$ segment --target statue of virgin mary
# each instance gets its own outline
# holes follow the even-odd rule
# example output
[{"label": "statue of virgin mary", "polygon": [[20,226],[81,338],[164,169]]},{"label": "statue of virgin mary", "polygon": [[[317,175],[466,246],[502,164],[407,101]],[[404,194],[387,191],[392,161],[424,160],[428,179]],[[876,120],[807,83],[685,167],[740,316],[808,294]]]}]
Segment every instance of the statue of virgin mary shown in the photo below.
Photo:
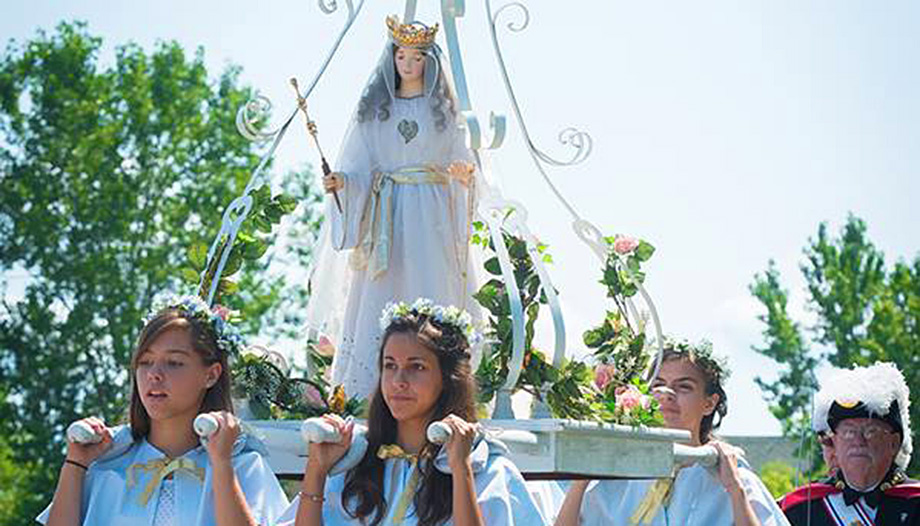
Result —
[{"label": "statue of virgin mary", "polygon": [[[377,386],[379,353],[381,349],[379,318],[387,303],[427,298],[439,305],[453,305],[468,311],[478,320],[478,307],[471,295],[477,290],[470,253],[471,224],[482,179],[458,119],[457,104],[442,65],[442,53],[434,41],[438,27],[419,23],[401,24],[394,15],[387,19],[389,35],[383,54],[363,91],[333,173],[323,179],[327,194],[325,216],[316,262],[309,275],[310,299],[307,310],[307,326],[330,339],[335,348],[332,370],[332,385],[343,385],[348,396],[369,397]],[[331,197],[334,191],[342,207]]]}]

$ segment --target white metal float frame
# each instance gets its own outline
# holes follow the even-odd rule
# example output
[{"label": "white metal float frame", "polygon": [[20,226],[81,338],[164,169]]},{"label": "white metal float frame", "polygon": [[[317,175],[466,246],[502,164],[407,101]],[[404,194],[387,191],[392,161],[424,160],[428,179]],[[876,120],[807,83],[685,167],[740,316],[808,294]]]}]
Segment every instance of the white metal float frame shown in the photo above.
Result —
[{"label": "white metal float frame", "polygon": [[[551,311],[555,333],[553,365],[560,366],[565,354],[565,325],[559,300],[538,250],[538,242],[527,226],[527,210],[522,204],[494,194],[481,202],[479,213],[489,225],[511,306],[513,323],[513,351],[509,376],[499,393],[493,420],[482,421],[488,433],[509,445],[514,462],[531,478],[560,478],[564,476],[632,478],[670,477],[675,466],[692,461],[712,465],[717,457],[711,447],[693,448],[680,444],[689,440],[689,433],[682,430],[634,427],[546,418],[515,421],[510,405],[510,395],[519,378],[524,356],[524,315],[509,255],[500,232],[503,228],[525,240]],[[528,9],[519,2],[509,2],[493,13],[490,0],[485,1],[494,51],[512,108],[535,166],[556,197],[573,218],[572,228],[604,264],[609,248],[599,229],[579,215],[546,174],[545,165],[563,167],[579,164],[589,156],[592,145],[589,134],[570,127],[563,129],[558,138],[563,145],[576,148],[570,160],[558,160],[537,147],[529,134],[508,75],[496,32],[497,19],[507,10],[515,10],[524,18],[507,26],[511,32],[523,32],[530,20]],[[210,267],[223,239],[231,248],[242,223],[252,208],[252,193],[266,183],[263,171],[299,110],[295,107],[280,127],[265,132],[257,128],[271,109],[271,101],[258,95],[238,110],[237,126],[241,134],[252,141],[272,143],[254,170],[244,191],[225,210],[220,231],[209,249],[206,268]],[[482,127],[471,103],[460,50],[457,20],[465,15],[465,0],[441,0],[442,21],[460,113],[464,119],[468,144],[479,162],[481,150],[498,149],[503,143],[506,132],[506,118],[493,112],[488,119],[491,137],[485,140]],[[277,474],[284,476],[299,476],[302,472],[307,448],[299,433],[300,421],[250,421],[251,428],[266,441],[271,453],[269,461]],[[302,95],[309,98],[364,5],[365,1],[344,0],[348,15],[323,63]],[[660,354],[663,339],[657,311],[647,291],[640,284],[639,293],[651,316]],[[645,330],[644,319],[630,300],[627,309],[640,330]],[[414,21],[417,0],[406,0],[403,20]],[[319,7],[327,15],[339,9],[336,0],[318,0]],[[215,276],[219,277],[231,252],[225,249],[217,266]],[[219,280],[214,278],[206,299],[212,305]]]}]

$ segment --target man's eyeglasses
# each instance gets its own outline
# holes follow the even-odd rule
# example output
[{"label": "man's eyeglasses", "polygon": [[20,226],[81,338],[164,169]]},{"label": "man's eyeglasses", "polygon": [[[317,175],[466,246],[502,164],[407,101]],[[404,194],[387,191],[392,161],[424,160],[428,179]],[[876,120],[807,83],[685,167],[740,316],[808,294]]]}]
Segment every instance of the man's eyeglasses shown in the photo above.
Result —
[{"label": "man's eyeglasses", "polygon": [[862,427],[850,426],[839,426],[833,434],[847,441],[854,441],[858,436],[862,436],[867,442],[887,435],[894,432],[882,426],[870,424]]}]

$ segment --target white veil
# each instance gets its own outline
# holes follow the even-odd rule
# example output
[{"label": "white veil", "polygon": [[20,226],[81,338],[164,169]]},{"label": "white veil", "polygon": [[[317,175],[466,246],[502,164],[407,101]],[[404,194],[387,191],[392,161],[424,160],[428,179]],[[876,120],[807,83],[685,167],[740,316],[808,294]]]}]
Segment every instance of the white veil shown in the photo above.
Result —
[{"label": "white veil", "polygon": [[[340,343],[347,302],[354,272],[349,261],[358,232],[349,232],[347,228],[340,228],[327,219],[323,222],[314,253],[314,260],[307,277],[310,296],[305,315],[305,335],[310,341],[325,336],[337,347]],[[394,62],[395,45],[389,38],[377,63],[364,87],[345,136],[333,171],[347,174],[357,165],[373,165],[373,156],[364,145],[362,125],[370,121],[388,119],[392,110],[398,76]],[[422,50],[425,54],[424,83],[423,95],[432,111],[443,111],[445,126],[454,126],[458,121],[456,103],[451,84],[441,63],[443,54],[437,44]],[[334,199],[328,193],[325,199],[326,219],[338,213]],[[477,183],[473,197],[473,203],[477,202],[484,189],[484,182],[477,169]],[[475,266],[479,259],[472,255],[472,262]],[[470,154],[469,162],[474,160]]]}]

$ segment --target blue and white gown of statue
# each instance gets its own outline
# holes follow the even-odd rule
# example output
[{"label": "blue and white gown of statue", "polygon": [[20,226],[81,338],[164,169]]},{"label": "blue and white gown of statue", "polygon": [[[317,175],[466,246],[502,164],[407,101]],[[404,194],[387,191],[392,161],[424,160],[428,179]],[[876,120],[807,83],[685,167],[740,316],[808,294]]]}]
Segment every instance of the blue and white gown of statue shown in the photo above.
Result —
[{"label": "blue and white gown of statue", "polygon": [[[547,526],[551,524],[534,502],[519,471],[507,456],[507,448],[499,441],[482,439],[477,442],[471,454],[476,499],[482,513],[484,524],[491,526]],[[384,461],[384,493],[387,504],[386,516],[378,526],[416,526],[418,522],[411,500],[414,494],[404,494],[412,476],[414,465],[411,461],[400,458],[391,458]],[[350,516],[343,507],[341,499],[346,473],[328,478],[326,483],[322,515],[324,526],[361,526],[362,522]],[[279,522],[277,526],[293,526],[299,503],[299,496],[293,500],[289,509]],[[447,454],[442,451],[435,463],[441,466],[447,466]],[[399,504],[404,501],[409,504],[404,510]],[[449,519],[443,526],[450,526],[454,522]]]},{"label": "blue and white gown of statue", "polygon": [[[122,427],[114,435],[112,448],[91,464],[85,476],[81,508],[83,516],[82,525],[157,526],[216,526],[211,468],[205,448],[201,445],[171,462],[165,455],[145,440],[134,441],[128,427]],[[288,500],[263,454],[264,448],[258,440],[248,435],[241,435],[233,448],[232,465],[251,512],[257,523],[263,526],[273,525],[288,506]],[[47,523],[50,505],[35,519],[41,524]],[[164,467],[170,465],[171,477],[158,477]]]},{"label": "blue and white gown of statue", "polygon": [[368,398],[376,387],[381,332],[379,317],[389,301],[411,302],[422,296],[442,305],[452,305],[465,309],[478,319],[478,309],[472,296],[477,286],[469,246],[476,191],[482,180],[477,169],[468,184],[448,176],[443,168],[454,161],[472,162],[472,153],[465,147],[465,134],[452,117],[443,131],[438,131],[428,96],[405,99],[393,97],[389,118],[353,122],[344,144],[336,171],[344,173],[344,188],[338,192],[343,209],[341,214],[329,195],[326,200],[326,218],[310,279],[311,297],[307,310],[307,325],[330,338],[336,347],[332,371],[332,384],[343,384],[348,395]]},{"label": "blue and white gown of statue", "polygon": [[[592,482],[586,491],[581,508],[581,526],[605,526],[611,524],[661,526],[731,526],[735,523],[729,496],[719,480],[717,474],[697,463],[680,470],[676,478],[667,504],[658,508],[650,522],[641,522],[633,520],[638,508],[654,484],[655,480],[608,480]],[[742,458],[738,463],[741,483],[756,515],[763,526],[789,526],[788,521],[767,489],[759,478]]]}]

